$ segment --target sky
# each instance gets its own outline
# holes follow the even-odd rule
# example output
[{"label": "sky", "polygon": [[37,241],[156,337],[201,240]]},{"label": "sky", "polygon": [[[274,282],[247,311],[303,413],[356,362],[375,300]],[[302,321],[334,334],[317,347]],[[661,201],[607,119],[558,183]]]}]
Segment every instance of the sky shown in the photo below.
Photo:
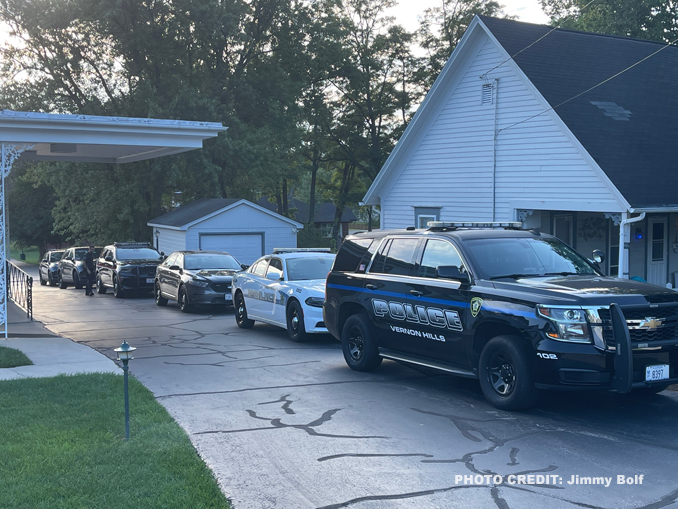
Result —
[{"label": "sky", "polygon": [[[407,29],[411,31],[417,28],[418,24],[417,19],[426,9],[442,4],[442,0],[399,0],[399,4],[388,13],[395,17],[398,24],[402,25]],[[538,0],[499,0],[500,4],[504,5],[505,12],[510,15],[516,16],[519,21],[541,24],[549,24],[549,19],[543,12]]]}]

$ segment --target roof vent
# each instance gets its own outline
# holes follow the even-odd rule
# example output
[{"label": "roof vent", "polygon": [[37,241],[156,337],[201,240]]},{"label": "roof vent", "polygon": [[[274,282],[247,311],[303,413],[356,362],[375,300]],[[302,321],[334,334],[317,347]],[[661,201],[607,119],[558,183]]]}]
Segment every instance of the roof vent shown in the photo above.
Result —
[{"label": "roof vent", "polygon": [[492,83],[482,84],[481,101],[481,105],[486,104],[493,104],[493,91],[494,87]]},{"label": "roof vent", "polygon": [[614,120],[625,121],[630,121],[631,111],[627,110],[613,102],[590,101],[591,104],[597,107],[605,112],[604,115],[609,117]]}]

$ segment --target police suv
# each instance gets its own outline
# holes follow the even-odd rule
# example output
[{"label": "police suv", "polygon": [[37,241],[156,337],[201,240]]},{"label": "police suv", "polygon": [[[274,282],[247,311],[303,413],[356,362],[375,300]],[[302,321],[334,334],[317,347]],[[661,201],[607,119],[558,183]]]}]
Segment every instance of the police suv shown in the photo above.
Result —
[{"label": "police suv", "polygon": [[678,381],[678,292],[649,284],[604,276],[598,265],[605,257],[598,251],[594,252],[595,261],[588,260],[558,239],[534,230],[523,230],[521,223],[454,223],[432,222],[428,230],[371,231],[346,237],[327,280],[323,319],[330,333],[341,341],[345,360],[352,369],[365,372],[376,369],[384,358],[478,379],[485,397],[496,407],[509,410],[529,407],[537,401],[538,389],[584,390],[593,389],[655,393]]}]

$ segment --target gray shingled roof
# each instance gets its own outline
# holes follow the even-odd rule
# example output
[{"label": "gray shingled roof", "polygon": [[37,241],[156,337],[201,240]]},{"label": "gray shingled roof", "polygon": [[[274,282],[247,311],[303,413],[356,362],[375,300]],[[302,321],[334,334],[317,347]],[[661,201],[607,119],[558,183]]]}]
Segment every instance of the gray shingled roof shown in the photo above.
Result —
[{"label": "gray shingled roof", "polygon": [[[316,203],[315,210],[315,223],[333,223],[336,212],[336,206],[331,203]],[[309,223],[309,204],[303,202],[299,200],[290,198],[288,202],[289,209],[296,208],[295,217],[296,221],[302,223]],[[358,220],[350,208],[346,207],[341,218],[341,222],[352,222]],[[277,212],[277,206],[266,198],[262,197],[257,202],[260,206],[264,207],[272,211]]]},{"label": "gray shingled roof", "polygon": [[188,204],[181,206],[170,212],[148,221],[149,224],[154,224],[177,227],[181,227],[187,224],[191,223],[208,215],[224,208],[236,202],[240,201],[240,199],[214,198],[205,198],[196,200]]},{"label": "gray shingled roof", "polygon": [[[678,47],[668,47],[635,67],[597,88],[556,108],[556,112],[631,205],[636,208],[678,204]],[[515,61],[552,107],[556,106],[619,72],[653,53],[662,47],[659,43],[562,29],[558,29],[515,57]],[[481,16],[482,21],[510,55],[514,55],[550,31],[551,27]]]}]

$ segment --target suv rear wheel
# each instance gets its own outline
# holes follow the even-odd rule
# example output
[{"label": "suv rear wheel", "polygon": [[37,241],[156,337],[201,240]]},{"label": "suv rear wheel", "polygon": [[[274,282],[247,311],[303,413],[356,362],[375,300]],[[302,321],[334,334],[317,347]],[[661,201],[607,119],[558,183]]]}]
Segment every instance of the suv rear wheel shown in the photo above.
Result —
[{"label": "suv rear wheel", "polygon": [[369,319],[364,313],[351,315],[346,321],[343,328],[341,340],[344,357],[349,367],[354,370],[359,371],[372,371],[376,369],[380,366],[382,359],[379,355],[378,350],[378,346],[373,338],[371,326]]},{"label": "suv rear wheel", "polygon": [[535,404],[538,398],[538,392],[534,385],[529,353],[521,338],[513,336],[497,336],[489,341],[481,351],[479,366],[479,375],[481,388],[487,400],[494,406],[503,410],[515,410],[527,408]]}]

